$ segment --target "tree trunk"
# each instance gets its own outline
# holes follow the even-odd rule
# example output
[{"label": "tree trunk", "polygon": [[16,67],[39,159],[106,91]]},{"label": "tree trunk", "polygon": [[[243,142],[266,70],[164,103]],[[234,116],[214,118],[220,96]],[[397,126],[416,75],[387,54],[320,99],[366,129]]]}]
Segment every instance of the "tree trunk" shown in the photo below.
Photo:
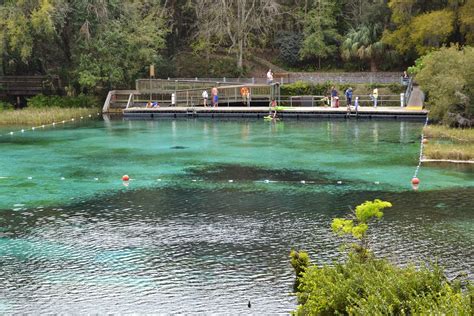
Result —
[{"label": "tree trunk", "polygon": [[370,59],[370,66],[371,72],[377,72],[377,65],[375,59],[371,58],[373,59]]},{"label": "tree trunk", "polygon": [[238,51],[237,66],[239,70],[239,72],[242,72],[243,68],[243,39],[241,38],[240,37],[238,47]]}]

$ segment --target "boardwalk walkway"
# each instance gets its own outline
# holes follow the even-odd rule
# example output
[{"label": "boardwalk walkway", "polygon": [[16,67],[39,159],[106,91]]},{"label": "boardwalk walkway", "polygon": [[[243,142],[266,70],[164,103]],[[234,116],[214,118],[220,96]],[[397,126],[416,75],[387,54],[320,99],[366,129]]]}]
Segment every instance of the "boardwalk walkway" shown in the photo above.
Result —
[{"label": "boardwalk walkway", "polygon": [[420,86],[413,86],[413,89],[411,93],[410,98],[408,101],[407,105],[408,107],[423,108],[424,102],[424,94],[420,88],[418,87]]},{"label": "boardwalk walkway", "polygon": [[[287,107],[279,108],[276,115],[281,118],[340,118],[395,119],[426,120],[427,110],[411,110],[406,108],[396,107],[359,107],[357,113],[353,106],[350,112],[347,111],[346,107],[334,108],[318,106],[320,107]],[[166,107],[152,108],[134,107],[123,110],[123,113],[126,118],[140,118],[145,119],[167,117],[211,117],[258,118],[262,118],[270,114],[271,108],[262,106],[242,107],[233,106],[231,107],[211,107],[196,106],[192,107]]]}]

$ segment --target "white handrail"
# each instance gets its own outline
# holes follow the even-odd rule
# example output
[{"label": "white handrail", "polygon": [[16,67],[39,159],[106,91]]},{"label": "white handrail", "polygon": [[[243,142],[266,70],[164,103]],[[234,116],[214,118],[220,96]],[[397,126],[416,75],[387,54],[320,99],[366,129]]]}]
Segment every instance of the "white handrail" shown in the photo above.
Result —
[{"label": "white handrail", "polygon": [[110,90],[108,94],[103,106],[102,112],[105,113],[107,113],[109,109],[110,105],[110,102],[112,97],[115,93],[115,90]]},{"label": "white handrail", "polygon": [[127,102],[126,109],[128,109],[134,94],[132,92],[129,96],[129,98]]}]

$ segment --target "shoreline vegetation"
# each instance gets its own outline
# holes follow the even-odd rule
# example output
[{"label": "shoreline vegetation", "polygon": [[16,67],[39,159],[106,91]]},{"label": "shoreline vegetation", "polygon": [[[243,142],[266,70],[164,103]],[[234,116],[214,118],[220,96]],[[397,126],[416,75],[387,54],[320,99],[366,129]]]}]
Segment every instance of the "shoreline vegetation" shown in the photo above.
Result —
[{"label": "shoreline vegetation", "polygon": [[466,129],[450,128],[445,126],[435,125],[429,125],[424,128],[424,136],[429,140],[425,145],[423,162],[443,162],[466,163],[474,163],[474,129]]},{"label": "shoreline vegetation", "polygon": [[26,125],[31,126],[44,124],[48,124],[65,120],[69,120],[73,118],[85,117],[92,114],[96,114],[98,110],[97,108],[85,108],[81,107],[77,108],[59,107],[45,107],[43,108],[26,108],[19,110],[8,110],[0,111],[0,126],[19,125]]},{"label": "shoreline vegetation", "polygon": [[294,269],[296,277],[294,287],[298,305],[292,315],[442,315],[471,315],[474,289],[466,274],[462,273],[453,279],[446,278],[442,266],[421,261],[418,265],[413,263],[403,267],[390,262],[386,259],[376,257],[369,247],[369,240],[376,242],[377,238],[369,238],[368,231],[374,221],[383,218],[383,209],[392,207],[392,203],[376,199],[359,205],[345,217],[333,219],[331,226],[333,232],[343,239],[342,249],[347,253],[347,258],[342,262],[336,262],[332,265],[320,265],[312,263],[307,252],[292,250],[290,254],[290,262]]}]

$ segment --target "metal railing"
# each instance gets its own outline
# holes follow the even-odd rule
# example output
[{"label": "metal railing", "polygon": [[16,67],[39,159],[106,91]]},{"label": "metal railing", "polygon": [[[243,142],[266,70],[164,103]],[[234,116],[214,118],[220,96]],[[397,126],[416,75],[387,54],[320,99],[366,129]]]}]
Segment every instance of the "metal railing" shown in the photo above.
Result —
[{"label": "metal railing", "polygon": [[[200,94],[202,90],[191,91],[181,91],[176,98],[176,104],[171,104],[171,98],[162,99],[156,95],[150,100],[148,94],[134,94],[132,100],[130,100],[128,107],[134,107],[145,108],[149,102],[157,102],[160,107],[167,107],[171,106],[182,107],[199,107],[203,106],[203,99]],[[248,102],[240,95],[239,90],[235,91],[234,87],[219,91],[219,101],[218,103],[220,107],[241,106],[247,106],[268,107],[270,103],[270,95],[266,94],[262,91],[255,90],[250,95]],[[277,103],[279,106],[294,107],[313,107],[330,106],[330,102],[326,96],[310,95],[290,96],[284,95],[277,97]],[[400,95],[379,95],[378,100],[378,106],[391,107],[400,107]],[[373,106],[373,102],[369,96],[361,95],[359,98],[359,106]],[[339,98],[339,106],[343,108],[346,104],[346,98]],[[357,95],[355,95],[352,101],[352,105],[354,105],[354,100]],[[210,102],[208,102],[207,106],[210,106]]]},{"label": "metal railing", "polygon": [[[196,78],[179,78],[157,79],[136,79],[136,89],[142,92],[151,91],[168,91],[203,88],[211,88],[215,86],[219,86],[233,84],[266,84],[266,77],[239,78],[219,77],[211,78],[207,77]],[[400,77],[398,73],[316,73],[312,74],[300,73],[278,73],[274,75],[274,83],[288,84],[300,81],[314,83],[324,83],[329,82],[337,84],[362,83],[400,83]]]},{"label": "metal railing", "polygon": [[412,78],[409,78],[407,85],[406,92],[405,90],[404,98],[405,106],[408,106],[410,99],[413,88],[413,82]]}]

